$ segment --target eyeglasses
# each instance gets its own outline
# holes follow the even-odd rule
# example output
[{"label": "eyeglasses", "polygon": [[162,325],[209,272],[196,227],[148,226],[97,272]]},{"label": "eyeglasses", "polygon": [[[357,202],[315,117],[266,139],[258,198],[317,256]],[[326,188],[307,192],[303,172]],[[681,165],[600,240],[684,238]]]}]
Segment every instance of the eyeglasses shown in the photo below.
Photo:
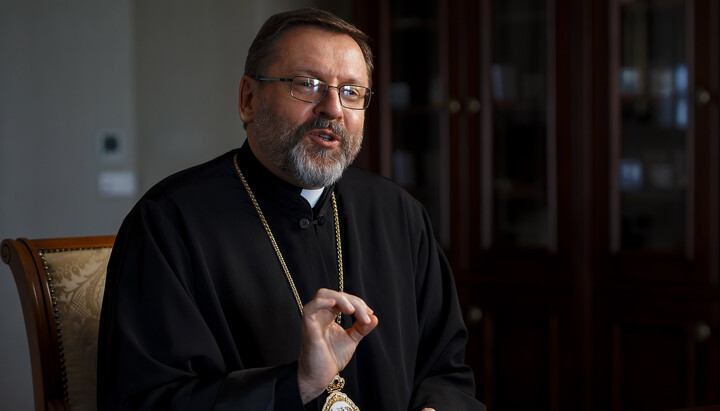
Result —
[{"label": "eyeglasses", "polygon": [[296,76],[291,78],[275,78],[253,77],[258,81],[291,83],[291,87],[290,92],[291,96],[298,100],[311,103],[319,103],[324,99],[330,88],[337,88],[341,106],[353,110],[365,110],[369,105],[372,93],[371,89],[363,86],[353,85],[330,86],[327,82],[315,78],[300,76]]}]

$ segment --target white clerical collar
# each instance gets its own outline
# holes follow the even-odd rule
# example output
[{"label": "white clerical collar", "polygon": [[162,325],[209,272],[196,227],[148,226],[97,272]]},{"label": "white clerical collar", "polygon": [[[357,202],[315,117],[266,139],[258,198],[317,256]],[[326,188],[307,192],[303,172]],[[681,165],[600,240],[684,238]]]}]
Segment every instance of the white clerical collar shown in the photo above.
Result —
[{"label": "white clerical collar", "polygon": [[322,194],[324,190],[324,188],[319,188],[321,189],[303,189],[301,193],[301,197],[302,196],[310,203],[311,207],[315,207],[315,206]]}]

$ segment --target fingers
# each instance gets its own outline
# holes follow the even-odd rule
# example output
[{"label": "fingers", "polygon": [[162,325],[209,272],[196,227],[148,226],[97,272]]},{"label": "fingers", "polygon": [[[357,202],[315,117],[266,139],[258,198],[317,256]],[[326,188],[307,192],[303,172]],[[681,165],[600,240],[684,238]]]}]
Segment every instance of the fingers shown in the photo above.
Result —
[{"label": "fingers", "polygon": [[359,297],[349,294],[328,289],[320,289],[316,294],[312,301],[306,304],[304,309],[305,325],[316,332],[333,323],[338,313],[351,314],[355,314],[356,320],[350,328],[344,330],[348,337],[356,344],[377,327],[379,321],[373,310]]},{"label": "fingers", "polygon": [[[378,325],[378,320],[374,313],[360,297],[327,289],[320,289],[312,300],[304,305],[301,352],[298,361],[298,383],[303,401],[314,398],[322,392],[330,379],[348,364],[362,338],[371,332]],[[350,328],[345,330],[334,322],[338,313],[353,314],[357,319]]]},{"label": "fingers", "polygon": [[374,313],[361,298],[353,295],[328,289],[320,289],[313,300],[304,306],[306,315],[314,313],[321,310],[328,310],[335,315],[339,313],[350,314],[354,314],[358,322],[364,325],[370,325],[373,321]]},{"label": "fingers", "polygon": [[379,321],[377,317],[373,314],[369,315],[370,323],[365,324],[358,321],[354,323],[352,327],[347,330],[346,331],[349,337],[353,339],[357,343],[359,343],[361,339],[367,335],[378,325]]}]

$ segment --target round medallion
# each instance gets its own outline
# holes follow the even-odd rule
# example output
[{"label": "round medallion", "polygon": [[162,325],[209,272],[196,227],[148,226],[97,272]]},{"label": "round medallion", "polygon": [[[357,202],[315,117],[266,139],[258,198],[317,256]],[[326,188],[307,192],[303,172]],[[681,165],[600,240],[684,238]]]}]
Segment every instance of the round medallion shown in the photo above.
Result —
[{"label": "round medallion", "polygon": [[325,404],[322,409],[324,411],[360,411],[358,407],[350,400],[348,396],[341,392],[337,391],[331,393],[326,400]]}]

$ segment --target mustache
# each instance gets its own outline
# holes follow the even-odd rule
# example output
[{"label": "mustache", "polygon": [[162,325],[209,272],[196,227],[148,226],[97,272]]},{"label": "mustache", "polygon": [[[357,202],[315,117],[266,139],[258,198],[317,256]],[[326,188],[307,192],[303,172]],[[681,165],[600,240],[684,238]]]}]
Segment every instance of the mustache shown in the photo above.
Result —
[{"label": "mustache", "polygon": [[347,131],[342,125],[336,122],[332,122],[326,119],[318,118],[307,121],[302,124],[297,128],[296,135],[298,139],[309,131],[315,129],[328,129],[341,138],[342,142],[347,142],[349,139]]}]

